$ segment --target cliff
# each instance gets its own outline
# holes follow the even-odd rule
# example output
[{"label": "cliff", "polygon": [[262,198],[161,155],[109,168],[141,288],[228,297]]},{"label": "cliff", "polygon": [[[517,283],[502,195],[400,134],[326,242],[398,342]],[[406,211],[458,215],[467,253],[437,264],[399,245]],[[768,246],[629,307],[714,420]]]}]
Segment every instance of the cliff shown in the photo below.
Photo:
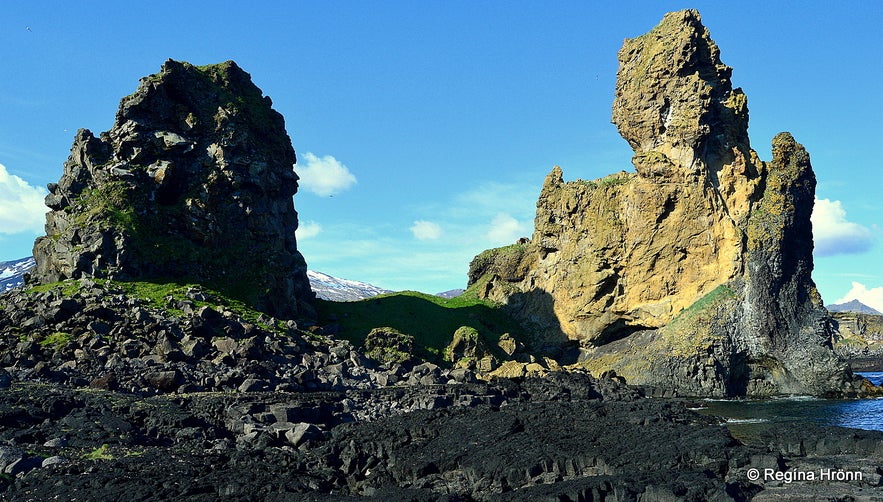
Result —
[{"label": "cliff", "polygon": [[124,280],[189,281],[207,285],[244,300],[277,317],[292,318],[311,311],[312,294],[306,274],[306,263],[296,247],[295,232],[298,223],[292,197],[299,187],[293,168],[296,158],[281,115],[272,109],[272,102],[252,82],[249,75],[232,62],[199,67],[169,59],[158,73],[142,79],[135,93],[122,99],[113,127],[96,138],[88,129],[77,133],[60,182],[49,186],[46,236],[38,239],[34,247],[36,266],[30,280],[35,283],[49,283],[70,278],[94,277]]},{"label": "cliff", "polygon": [[536,345],[549,347],[577,342],[581,349],[580,364],[594,372],[615,371],[632,383],[656,385],[689,394],[710,396],[849,393],[856,389],[845,366],[832,352],[830,322],[810,275],[813,268],[811,215],[816,181],[807,152],[788,132],[773,138],[771,162],[763,162],[749,144],[747,98],[741,89],[731,87],[731,68],[721,63],[720,52],[695,10],[668,13],[659,25],[645,35],[625,41],[620,53],[612,121],[634,150],[634,173],[623,172],[592,181],[565,181],[558,166],[546,177],[537,205],[534,234],[530,241],[482,253],[470,264],[469,285],[479,296],[507,304],[510,311],[541,333]]},{"label": "cliff", "polygon": [[853,360],[853,367],[856,359],[878,359],[883,358],[883,315],[845,311],[840,312],[833,312],[832,316],[835,330],[834,343],[834,350],[843,357]]}]

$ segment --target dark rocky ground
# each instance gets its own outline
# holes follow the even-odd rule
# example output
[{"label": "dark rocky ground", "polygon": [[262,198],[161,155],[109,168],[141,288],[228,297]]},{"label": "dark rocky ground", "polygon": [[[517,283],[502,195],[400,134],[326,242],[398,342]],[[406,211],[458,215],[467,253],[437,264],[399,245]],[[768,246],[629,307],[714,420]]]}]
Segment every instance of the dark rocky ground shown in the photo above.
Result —
[{"label": "dark rocky ground", "polygon": [[[149,293],[141,286],[81,280],[0,295],[0,496],[4,500],[339,500],[357,497],[378,500],[735,500],[791,495],[805,499],[872,500],[883,499],[883,433],[845,429],[777,428],[752,444],[739,443],[717,418],[696,414],[682,400],[645,397],[658,392],[627,386],[615,374],[596,379],[586,373],[551,373],[548,377],[480,381],[468,370],[453,370],[418,361],[384,364],[365,357],[358,349],[329,335],[333,327],[306,329],[259,314],[205,289],[185,286]],[[750,468],[781,471],[821,467],[862,468],[861,483],[788,483],[748,480]]]},{"label": "dark rocky ground", "polygon": [[[0,393],[0,492],[5,500],[340,500],[357,497],[385,500],[739,500],[787,495],[838,500],[878,500],[882,496],[883,433],[833,428],[780,428],[771,430],[755,444],[740,444],[715,418],[698,415],[680,401],[649,398],[615,380],[596,380],[587,375],[555,374],[551,377],[489,383],[458,383],[364,390],[313,392],[230,392],[167,394],[145,397],[114,391],[35,383],[13,383]],[[750,483],[748,469],[814,469],[820,466],[863,469],[862,483]]]}]

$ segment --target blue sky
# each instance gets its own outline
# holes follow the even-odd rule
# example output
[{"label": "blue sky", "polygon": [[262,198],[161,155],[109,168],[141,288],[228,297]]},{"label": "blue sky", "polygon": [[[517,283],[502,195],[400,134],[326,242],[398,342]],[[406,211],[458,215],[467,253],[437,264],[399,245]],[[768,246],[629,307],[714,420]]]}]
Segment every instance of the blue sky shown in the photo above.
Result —
[{"label": "blue sky", "polygon": [[610,122],[618,50],[624,38],[648,32],[667,11],[698,7],[725,61],[734,68],[733,82],[749,96],[751,142],[763,159],[770,160],[770,138],[787,129],[809,150],[819,182],[816,211],[816,280],[827,303],[853,295],[883,311],[883,164],[882,158],[883,1],[842,2],[837,8],[827,1],[671,2],[662,1],[578,2],[446,1],[318,2],[27,2],[5,3],[0,24],[0,166],[0,261],[28,256],[43,221],[41,201],[45,185],[58,180],[77,128],[105,131],[111,126],[120,98],[134,91],[140,77],[156,72],[168,57],[203,65],[233,59],[246,70],[283,115],[300,162],[296,169],[303,179],[294,203],[300,214],[299,246],[311,269],[396,290],[413,289],[432,293],[465,286],[468,263],[477,252],[531,235],[536,200],[544,177],[555,164],[563,168],[566,179],[592,179],[623,169],[632,171],[630,149]]}]

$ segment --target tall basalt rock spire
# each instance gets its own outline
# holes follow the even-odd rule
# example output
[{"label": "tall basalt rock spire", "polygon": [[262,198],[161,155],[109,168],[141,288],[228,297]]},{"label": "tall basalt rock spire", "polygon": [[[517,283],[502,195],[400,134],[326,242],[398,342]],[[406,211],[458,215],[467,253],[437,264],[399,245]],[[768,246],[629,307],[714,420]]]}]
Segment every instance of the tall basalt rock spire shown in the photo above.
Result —
[{"label": "tall basalt rock spire", "polygon": [[306,264],[296,245],[297,216],[292,197],[298,189],[294,152],[281,115],[272,109],[271,101],[234,62],[199,67],[169,59],[159,73],[143,78],[135,93],[122,99],[113,127],[96,138],[89,130],[78,130],[60,182],[49,186],[46,236],[38,239],[33,249],[37,264],[31,282],[48,282],[88,276],[133,280],[177,280],[203,283],[250,302],[276,317],[291,318],[311,312],[312,294],[306,274]]},{"label": "tall basalt rock spire", "polygon": [[731,83],[732,69],[721,62],[720,52],[695,10],[670,13],[650,33],[625,41],[620,53],[612,121],[634,150],[634,173],[623,172],[592,181],[565,181],[558,166],[546,178],[537,205],[534,235],[529,242],[484,252],[470,264],[470,288],[481,296],[504,303],[512,313],[536,327],[538,348],[578,343],[581,349],[580,365],[598,372],[613,370],[633,382],[671,388],[687,394],[721,396],[745,395],[853,393],[858,385],[831,350],[827,317],[812,279],[812,233],[810,219],[816,180],[806,151],[786,132],[773,139],[773,161],[764,163],[749,145],[747,97]]}]

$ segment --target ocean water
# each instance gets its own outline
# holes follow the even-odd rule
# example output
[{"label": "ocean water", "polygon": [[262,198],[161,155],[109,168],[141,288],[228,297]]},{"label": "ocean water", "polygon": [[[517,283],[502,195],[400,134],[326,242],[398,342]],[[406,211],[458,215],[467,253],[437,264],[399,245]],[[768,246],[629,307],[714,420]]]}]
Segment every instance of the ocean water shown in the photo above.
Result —
[{"label": "ocean water", "polygon": [[[803,422],[871,430],[883,430],[883,398],[851,400],[823,399],[805,396],[788,397],[763,400],[708,400],[700,411],[704,414],[719,416],[725,418],[728,427],[733,435],[741,439],[751,439],[760,431],[772,424],[788,422]],[[883,372],[858,373],[877,385],[883,384]]]}]

